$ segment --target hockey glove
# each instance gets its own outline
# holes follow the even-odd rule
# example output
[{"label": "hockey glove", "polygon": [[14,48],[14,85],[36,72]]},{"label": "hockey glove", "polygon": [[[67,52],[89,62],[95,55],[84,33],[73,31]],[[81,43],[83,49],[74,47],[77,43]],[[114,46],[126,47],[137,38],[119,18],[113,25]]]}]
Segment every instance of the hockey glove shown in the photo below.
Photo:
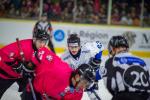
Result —
[{"label": "hockey glove", "polygon": [[97,60],[101,60],[102,55],[102,51],[101,51],[95,55],[95,59]]},{"label": "hockey glove", "polygon": [[98,69],[99,69],[101,62],[101,60],[97,60],[94,58],[90,58],[89,64],[90,64],[95,71]]},{"label": "hockey glove", "polygon": [[21,61],[17,60],[15,60],[13,61],[5,62],[5,64],[8,64],[6,65],[11,66],[14,71],[18,73],[21,73],[22,68],[22,64]]},{"label": "hockey glove", "polygon": [[34,69],[35,65],[31,62],[27,62],[23,64],[22,65],[22,74],[23,78],[32,78],[34,73]]}]

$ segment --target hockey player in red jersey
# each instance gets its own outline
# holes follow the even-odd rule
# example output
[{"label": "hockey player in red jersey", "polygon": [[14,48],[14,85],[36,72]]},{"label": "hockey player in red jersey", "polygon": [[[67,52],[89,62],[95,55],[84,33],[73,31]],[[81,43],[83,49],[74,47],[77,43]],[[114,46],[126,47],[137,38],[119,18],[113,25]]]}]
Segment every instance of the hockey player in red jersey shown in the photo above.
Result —
[{"label": "hockey player in red jersey", "polygon": [[[75,71],[72,70],[68,64],[63,61],[55,54],[46,48],[45,47],[38,50],[40,51],[36,52],[38,53],[38,57],[41,59],[40,62],[41,63],[37,63],[35,69],[35,76],[33,82],[34,88],[36,92],[36,94],[40,94],[40,98],[39,95],[35,95],[37,96],[37,100],[47,100],[52,99],[61,100],[59,99],[68,100],[81,100],[83,93],[84,89],[90,85],[92,84],[95,79],[95,75],[94,70],[89,64],[83,64]],[[22,99],[25,100],[34,100],[30,92],[30,88],[26,90],[27,93],[22,95]]]},{"label": "hockey player in red jersey", "polygon": [[[43,31],[39,31],[39,33],[36,37],[35,35],[36,38],[32,40],[33,39],[28,39],[19,41],[19,44],[16,42],[10,44],[0,49],[0,98],[1,98],[5,91],[15,82],[19,83],[20,85],[18,86],[22,87],[25,82],[26,81],[23,81],[25,77],[24,76],[23,78],[24,74],[23,72],[27,71],[28,72],[32,72],[35,65],[37,63],[40,61],[40,58],[38,58],[37,52],[40,48],[45,46],[48,39],[49,39],[49,35]],[[24,54],[25,62],[22,62],[22,59],[20,53],[22,53]],[[21,50],[22,52],[19,51]]]},{"label": "hockey player in red jersey", "polygon": [[87,64],[83,64],[75,71],[72,70],[68,64],[64,62],[57,56],[51,52],[46,48],[42,48],[44,49],[38,52],[44,52],[43,56],[41,56],[45,59],[35,68],[35,73],[36,75],[34,79],[34,87],[36,91],[36,92],[40,93],[43,99],[46,98],[60,100],[58,99],[71,100],[81,100],[83,92],[83,88],[84,89],[92,83],[95,79],[94,69],[89,65]]}]

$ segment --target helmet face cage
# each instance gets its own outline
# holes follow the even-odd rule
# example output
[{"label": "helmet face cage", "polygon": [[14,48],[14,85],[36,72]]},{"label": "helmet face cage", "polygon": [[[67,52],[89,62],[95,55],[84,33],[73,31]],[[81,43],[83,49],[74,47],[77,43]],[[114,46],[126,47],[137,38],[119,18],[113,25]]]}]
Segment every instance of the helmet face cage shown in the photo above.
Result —
[{"label": "helmet face cage", "polygon": [[129,45],[126,39],[122,36],[113,36],[110,40],[108,44],[108,50],[110,55],[112,52],[112,50],[113,48],[124,47],[128,49],[129,47]]},{"label": "helmet face cage", "polygon": [[95,76],[96,78],[94,69],[92,69],[92,67],[88,64],[81,64],[83,65],[79,66],[78,70],[81,77],[81,80],[84,79],[88,81],[88,83],[93,83],[95,80]]},{"label": "helmet face cage", "polygon": [[41,40],[46,40],[44,41],[49,40],[49,36],[50,37],[48,33],[46,31],[42,30],[37,30],[36,35],[35,33],[35,38]]},{"label": "helmet face cage", "polygon": [[90,87],[94,82],[95,80],[85,77],[85,75],[81,75],[80,78],[79,82],[83,81],[86,82],[86,88]]}]

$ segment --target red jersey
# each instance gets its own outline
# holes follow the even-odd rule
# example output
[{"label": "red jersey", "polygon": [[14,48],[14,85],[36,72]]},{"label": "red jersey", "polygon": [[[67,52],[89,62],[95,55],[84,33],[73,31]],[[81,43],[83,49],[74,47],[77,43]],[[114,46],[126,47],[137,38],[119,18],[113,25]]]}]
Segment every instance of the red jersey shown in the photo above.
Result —
[{"label": "red jersey", "polygon": [[[49,98],[50,97],[57,99],[57,100],[60,99],[64,98],[66,100],[70,99],[73,100],[80,100],[82,97],[83,91],[73,91],[75,92],[66,91],[67,87],[69,87],[70,83],[70,78],[72,71],[72,70],[67,63],[64,62],[57,56],[52,52],[46,48],[43,48],[39,50],[38,53],[39,58],[42,59],[40,64],[36,66],[35,70],[35,74],[34,85],[35,90],[41,94],[42,95],[46,94]],[[62,97],[61,94],[64,94]]]},{"label": "red jersey", "polygon": [[[21,58],[18,45],[17,46],[17,42],[13,42],[15,43],[12,43],[0,49],[0,78],[7,79],[14,79],[21,78],[21,75],[19,73],[15,72],[15,71],[11,65],[16,64],[19,62],[16,62],[20,60],[21,62]],[[27,40],[23,40],[19,41],[20,45],[21,48],[24,54],[26,61],[33,61],[31,60],[37,61],[34,59],[36,59],[34,55],[34,50],[32,44],[32,39],[25,39]],[[12,64],[10,64],[11,62]]]}]

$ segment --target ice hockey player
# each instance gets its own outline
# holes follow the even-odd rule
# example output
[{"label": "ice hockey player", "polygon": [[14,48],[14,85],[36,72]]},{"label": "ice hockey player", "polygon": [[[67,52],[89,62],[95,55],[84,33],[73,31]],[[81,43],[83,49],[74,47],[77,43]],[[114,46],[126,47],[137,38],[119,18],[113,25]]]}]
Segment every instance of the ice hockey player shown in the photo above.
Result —
[{"label": "ice hockey player", "polygon": [[[41,59],[39,64],[36,64],[35,70],[34,72],[35,76],[33,82],[36,94],[38,94],[38,100],[45,100],[54,99],[58,100],[62,99],[67,100],[81,100],[83,93],[84,89],[92,85],[95,80],[95,66],[94,66],[91,64],[82,64],[75,70],[72,69],[67,63],[63,61],[55,54],[50,51],[46,48],[41,48],[37,53],[39,54],[37,55],[43,58]],[[22,95],[23,99],[24,100],[33,100],[32,96],[30,92],[30,90],[29,88],[26,92],[26,94]],[[39,97],[39,93],[41,97],[40,99]]]},{"label": "ice hockey player", "polygon": [[[26,76],[24,75],[28,75],[24,73],[28,72],[27,73],[33,72],[33,71],[35,64],[35,63],[39,62],[42,58],[38,57],[37,52],[40,48],[45,46],[47,41],[48,41],[49,37],[49,36],[46,32],[42,31],[38,31],[39,33],[34,36],[36,37],[32,40],[33,39],[27,39],[15,42],[8,45],[0,49],[0,98],[1,98],[5,91],[15,82],[17,82],[18,83],[21,90],[18,91],[21,91],[25,86],[23,85],[26,85]],[[23,60],[24,58],[24,62]]]},{"label": "ice hockey player", "polygon": [[[48,100],[50,99],[55,100],[81,100],[83,94],[83,90],[90,85],[95,81],[95,73],[93,68],[92,65],[87,64],[83,64],[79,66],[76,70],[72,70],[70,66],[65,62],[63,61],[57,56],[53,53],[48,50],[47,48],[44,48],[39,51],[40,52],[44,52],[42,58],[47,60],[41,60],[40,64],[36,66],[35,71],[35,77],[33,82],[34,86],[36,92],[40,94],[42,98],[40,99],[45,100],[45,99]],[[28,100],[30,100],[29,98]]]},{"label": "ice hockey player", "polygon": [[149,76],[148,67],[145,62],[141,58],[134,56],[133,55],[129,53],[129,46],[127,41],[123,36],[119,36],[113,36],[110,40],[108,46],[108,50],[111,57],[106,61],[103,72],[103,78],[107,88],[112,95],[113,96],[112,100],[147,100],[148,96],[149,96],[150,88]]},{"label": "ice hockey player", "polygon": [[[76,70],[77,69],[79,65],[86,63],[86,64],[90,63],[91,64],[95,67],[95,74],[98,69],[99,69],[101,61],[102,53],[104,47],[103,46],[99,41],[93,42],[89,42],[81,46],[80,39],[80,37],[76,34],[70,34],[70,35],[67,40],[68,47],[68,51],[64,53],[61,57],[62,59],[70,65],[73,70]],[[95,84],[89,89],[86,89],[90,91],[88,91],[88,95],[90,98],[92,100],[95,98],[96,98],[94,94],[91,91],[90,93],[91,89],[95,89],[98,90],[98,80],[95,80]]]},{"label": "ice hockey player", "polygon": [[38,32],[36,31],[42,30],[47,32],[48,33],[50,37],[49,38],[48,46],[55,54],[54,46],[52,42],[52,37],[53,35],[52,30],[52,26],[50,22],[47,17],[47,13],[43,13],[39,21],[37,21],[34,27],[33,32],[33,39],[35,37]]}]

